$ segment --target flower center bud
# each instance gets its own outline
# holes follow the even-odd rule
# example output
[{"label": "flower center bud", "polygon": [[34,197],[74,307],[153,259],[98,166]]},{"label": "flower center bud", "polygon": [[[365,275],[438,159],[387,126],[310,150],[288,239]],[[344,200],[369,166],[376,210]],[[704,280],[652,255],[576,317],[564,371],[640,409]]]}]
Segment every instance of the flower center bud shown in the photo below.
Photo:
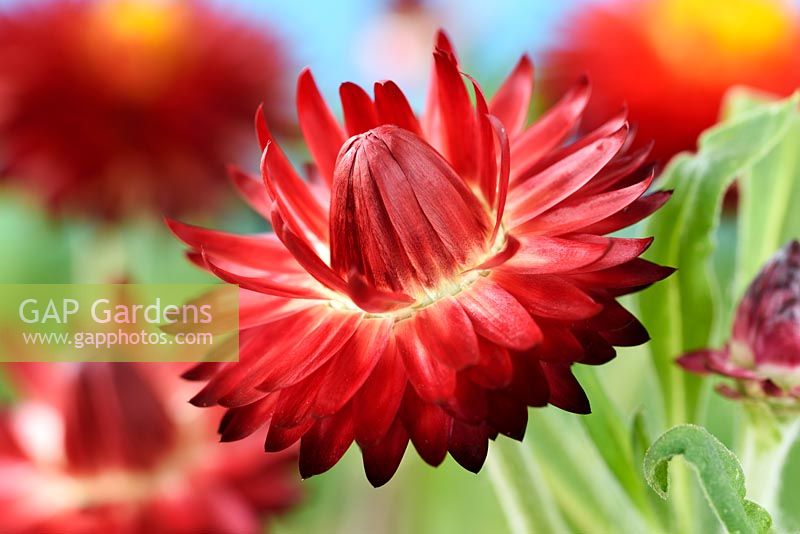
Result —
[{"label": "flower center bud", "polygon": [[[682,76],[695,76],[700,78],[718,76],[721,72],[729,75],[740,76],[742,63],[756,61],[778,50],[791,50],[794,14],[790,5],[779,2],[765,2],[757,0],[708,0],[701,2],[693,0],[664,0],[650,4],[649,30],[656,52]],[[715,57],[712,68],[708,68],[708,53]]]},{"label": "flower center bud", "polygon": [[142,47],[161,47],[173,38],[180,23],[180,8],[177,3],[152,0],[117,0],[98,6],[96,15],[98,24],[104,28],[107,36],[119,44]]},{"label": "flower center bud", "polygon": [[77,472],[92,473],[113,469],[147,470],[161,462],[171,451],[176,439],[176,427],[154,387],[135,366],[123,363],[81,363],[67,397],[65,412],[65,445],[67,457]]},{"label": "flower center bud", "polygon": [[455,277],[485,252],[490,225],[488,216],[475,196],[443,157],[420,137],[396,126],[384,125],[351,138],[342,147],[335,167],[331,206],[331,265],[344,279],[359,275],[370,286],[381,291],[403,292],[418,299],[438,294],[457,283]]},{"label": "flower center bud", "polygon": [[135,101],[147,101],[159,93],[172,77],[184,55],[184,44],[189,28],[187,6],[172,0],[113,0],[99,3],[92,11],[84,35],[87,58],[87,68],[93,71],[120,95],[126,95]]},{"label": "flower center bud", "polygon": [[782,387],[792,388],[800,385],[800,242],[792,241],[776,254],[765,266],[748,289],[737,311],[731,344],[731,357],[736,365],[757,371],[762,378],[767,378]]}]

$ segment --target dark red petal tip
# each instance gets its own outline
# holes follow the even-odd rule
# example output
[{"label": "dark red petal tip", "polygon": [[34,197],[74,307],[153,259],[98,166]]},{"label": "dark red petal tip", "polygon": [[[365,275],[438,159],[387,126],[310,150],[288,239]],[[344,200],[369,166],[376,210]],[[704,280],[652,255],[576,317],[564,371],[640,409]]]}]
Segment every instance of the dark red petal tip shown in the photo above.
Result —
[{"label": "dark red petal tip", "polygon": [[452,457],[460,465],[469,471],[477,474],[481,469],[488,453],[488,446],[489,430],[487,426],[483,425],[474,426],[454,420],[449,443],[449,450]]}]

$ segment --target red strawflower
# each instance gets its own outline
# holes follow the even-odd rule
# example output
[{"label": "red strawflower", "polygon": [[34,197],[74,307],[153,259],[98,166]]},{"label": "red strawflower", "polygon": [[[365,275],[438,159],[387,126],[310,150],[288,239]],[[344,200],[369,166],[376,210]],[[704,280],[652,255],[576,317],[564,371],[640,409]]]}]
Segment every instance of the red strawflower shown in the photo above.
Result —
[{"label": "red strawflower", "polygon": [[[269,111],[280,109],[283,60],[276,40],[259,28],[244,23],[200,0],[180,1],[135,0],[50,1],[10,7],[0,14],[0,171],[5,180],[33,189],[54,209],[107,218],[116,218],[147,209],[175,214],[207,210],[218,204],[226,185],[219,179],[227,162],[236,159],[240,141],[251,123],[252,109],[261,101],[270,102]],[[277,111],[270,118],[285,123]]]},{"label": "red strawflower", "polygon": [[736,313],[731,341],[719,350],[699,350],[678,358],[678,363],[687,370],[700,374],[713,373],[736,379],[734,386],[722,385],[717,388],[721,393],[732,398],[752,397],[795,404],[800,397],[800,242],[792,241],[773,256],[753,281],[744,296]]},{"label": "red strawflower", "polygon": [[546,92],[554,98],[579,75],[587,73],[593,81],[593,98],[586,111],[587,127],[597,124],[624,101],[629,105],[631,120],[638,126],[640,139],[655,140],[654,155],[663,163],[680,151],[694,149],[698,135],[718,121],[722,97],[731,86],[740,84],[787,96],[800,85],[800,20],[790,2],[775,0],[614,0],[583,6],[566,21],[560,42],[547,58]]},{"label": "red strawflower", "polygon": [[300,494],[290,471],[297,453],[265,456],[251,443],[220,445],[215,438],[212,414],[201,414],[187,405],[181,391],[186,389],[170,365],[92,363],[88,364],[20,364],[13,368],[24,397],[17,403],[0,411],[0,522],[4,533],[185,533],[206,532],[240,534],[262,532],[264,515],[277,513],[295,504]]},{"label": "red strawflower", "polygon": [[588,84],[582,81],[534,125],[525,126],[531,91],[532,64],[524,56],[489,105],[476,82],[474,107],[448,40],[440,34],[434,56],[433,81],[426,113],[418,120],[398,87],[390,80],[375,84],[375,100],[352,82],[340,86],[346,128],[336,122],[307,70],[300,74],[297,93],[299,122],[315,162],[308,185],[295,173],[259,114],[257,121],[265,186],[239,172],[234,177],[245,198],[272,223],[275,233],[243,237],[171,222],[172,230],[191,247],[190,258],[227,281],[241,286],[239,363],[198,365],[187,377],[209,382],[191,402],[200,406],[222,405],[229,409],[221,427],[223,440],[238,439],[267,424],[266,451],[279,451],[301,440],[300,471],[304,478],[331,468],[354,440],[361,448],[367,477],[376,486],[393,476],[410,439],[424,460],[435,466],[449,453],[471,472],[481,469],[489,439],[500,433],[521,440],[526,429],[527,406],[555,405],[571,412],[589,413],[589,401],[570,370],[572,363],[602,364],[615,356],[613,345],[637,345],[649,339],[642,325],[614,299],[667,276],[672,271],[638,258],[652,240],[602,237],[649,215],[670,196],[666,191],[643,197],[654,175],[642,163],[647,153],[627,151],[628,127],[622,115],[566,146],[589,96]]}]

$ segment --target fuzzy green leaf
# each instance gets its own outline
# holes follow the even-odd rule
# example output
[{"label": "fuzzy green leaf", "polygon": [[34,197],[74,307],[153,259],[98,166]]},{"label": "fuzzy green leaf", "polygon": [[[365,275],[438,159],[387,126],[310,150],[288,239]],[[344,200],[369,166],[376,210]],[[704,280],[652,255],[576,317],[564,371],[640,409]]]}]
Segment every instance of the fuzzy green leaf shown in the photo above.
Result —
[{"label": "fuzzy green leaf", "polygon": [[671,429],[657,439],[647,452],[644,461],[645,477],[652,488],[666,500],[668,492],[668,463],[674,456],[681,455],[693,468],[697,474],[704,493],[711,507],[728,532],[746,534],[759,534],[769,532],[772,522],[770,515],[757,504],[745,499],[745,481],[742,469],[736,456],[716,438],[703,428],[695,425],[681,425]]}]

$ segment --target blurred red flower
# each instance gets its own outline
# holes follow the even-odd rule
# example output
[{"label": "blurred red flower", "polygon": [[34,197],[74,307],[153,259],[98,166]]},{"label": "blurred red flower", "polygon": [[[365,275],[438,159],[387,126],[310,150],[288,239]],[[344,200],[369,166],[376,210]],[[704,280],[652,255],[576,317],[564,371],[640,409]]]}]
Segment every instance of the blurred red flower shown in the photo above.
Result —
[{"label": "blurred red flower", "polygon": [[394,82],[376,82],[374,99],[352,82],[340,86],[345,128],[333,118],[308,70],[300,74],[297,93],[299,122],[315,162],[308,184],[297,175],[259,115],[257,123],[265,185],[239,172],[233,178],[253,207],[271,221],[275,234],[241,236],[170,222],[173,231],[191,247],[190,258],[228,282],[241,284],[239,363],[198,365],[187,377],[209,382],[192,402],[202,407],[217,404],[230,408],[221,427],[223,440],[237,439],[268,423],[266,451],[279,451],[301,439],[300,472],[305,478],[332,468],[354,440],[361,446],[367,477],[376,486],[391,479],[410,440],[426,462],[437,466],[449,453],[468,470],[479,471],[487,452],[487,440],[500,433],[522,440],[527,420],[526,407],[553,404],[571,412],[589,413],[589,401],[571,371],[572,363],[602,364],[615,356],[613,345],[637,345],[649,339],[642,325],[614,299],[667,276],[671,270],[638,258],[652,240],[602,237],[649,215],[670,196],[665,191],[642,197],[653,179],[652,169],[641,165],[648,154],[628,151],[628,128],[623,115],[615,117],[590,134],[566,145],[588,99],[588,83],[580,83],[534,125],[525,126],[532,87],[532,64],[524,57],[488,105],[476,82],[474,106],[449,41],[440,33],[434,56],[433,80],[426,112],[419,120]]},{"label": "blurred red flower", "polygon": [[749,397],[785,401],[795,405],[800,397],[800,242],[792,241],[774,255],[751,284],[743,298],[736,313],[731,341],[719,350],[699,350],[678,358],[678,363],[687,370],[700,374],[714,373],[736,379],[735,387],[723,385],[718,388],[721,393],[733,398]]},{"label": "blurred red flower", "polygon": [[0,157],[4,162],[3,177],[38,192],[52,208],[112,219],[146,209],[173,214],[202,211],[218,204],[225,190],[219,178],[226,163],[236,158],[243,132],[248,131],[253,108],[265,100],[271,118],[286,125],[279,111],[282,98],[281,84],[284,60],[277,41],[262,28],[249,25],[200,0],[180,1],[134,0],[50,1],[8,7],[0,15]]},{"label": "blurred red flower", "polygon": [[11,368],[23,395],[19,402],[0,411],[0,522],[4,533],[96,533],[121,532],[183,533],[208,532],[237,534],[261,532],[263,515],[283,511],[297,502],[300,493],[291,473],[297,453],[264,455],[251,443],[220,445],[214,437],[213,414],[202,414],[185,403],[185,383],[178,379],[171,364],[90,364],[18,364]]},{"label": "blurred red flower", "polygon": [[592,128],[625,102],[629,107],[631,121],[637,125],[640,139],[655,140],[654,156],[663,164],[677,152],[694,149],[698,135],[718,121],[722,97],[731,86],[741,84],[781,95],[791,94],[800,84],[800,20],[790,3],[778,0],[614,0],[582,6],[565,23],[560,43],[546,58],[545,90],[552,98],[557,96],[580,75],[589,74],[593,83],[593,96],[586,113],[586,128]]}]

